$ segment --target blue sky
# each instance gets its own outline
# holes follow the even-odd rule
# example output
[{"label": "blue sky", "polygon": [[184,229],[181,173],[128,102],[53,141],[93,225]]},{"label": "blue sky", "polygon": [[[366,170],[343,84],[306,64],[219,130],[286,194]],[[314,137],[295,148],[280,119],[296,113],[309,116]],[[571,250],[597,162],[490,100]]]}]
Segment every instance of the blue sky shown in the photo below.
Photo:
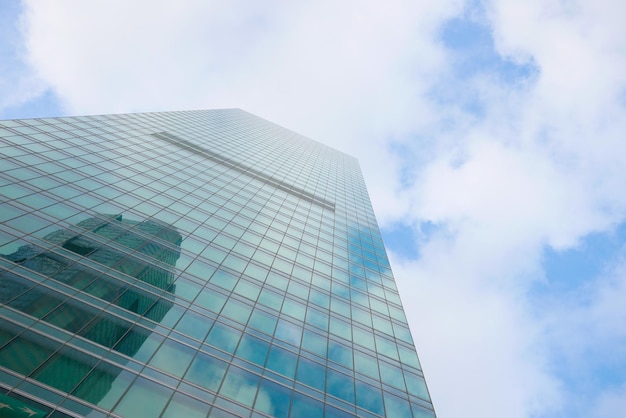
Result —
[{"label": "blue sky", "polygon": [[623,23],[626,5],[617,1],[486,0],[388,1],[383,9],[379,1],[227,2],[82,1],[59,0],[54,2],[6,1],[0,5],[0,119],[11,118],[201,108],[239,107],[358,157],[379,219],[435,406],[440,417],[616,417],[626,411],[626,222],[626,145],[626,34]]}]

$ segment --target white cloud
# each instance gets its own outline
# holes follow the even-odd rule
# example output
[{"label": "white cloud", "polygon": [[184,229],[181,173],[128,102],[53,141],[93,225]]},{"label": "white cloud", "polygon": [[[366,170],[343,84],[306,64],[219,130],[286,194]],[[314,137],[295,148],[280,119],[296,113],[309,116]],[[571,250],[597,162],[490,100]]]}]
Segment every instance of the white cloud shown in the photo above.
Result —
[{"label": "white cloud", "polygon": [[465,264],[454,252],[430,263],[412,263],[394,259],[395,274],[399,279],[399,287],[407,313],[414,326],[414,336],[435,407],[439,417],[473,416],[522,418],[530,416],[534,413],[550,411],[557,408],[561,397],[560,385],[545,369],[546,356],[539,348],[541,328],[528,317],[522,297],[486,283],[477,285],[471,271],[464,273]]},{"label": "white cloud", "polygon": [[[585,319],[589,312],[604,322],[607,308],[617,316],[621,305],[598,290],[593,310],[564,322],[549,305],[538,315],[528,298],[529,285],[544,279],[540,261],[546,244],[560,250],[577,245],[582,236],[594,231],[605,231],[623,220],[626,208],[623,180],[626,176],[626,157],[622,143],[626,125],[626,38],[623,27],[624,5],[616,1],[564,2],[541,0],[485,2],[487,24],[491,25],[497,52],[505,58],[537,67],[538,72],[530,81],[505,85],[487,72],[459,81],[450,69],[454,52],[446,50],[438,36],[445,20],[464,13],[482,18],[461,1],[440,1],[350,2],[220,2],[188,1],[182,3],[110,1],[29,2],[25,18],[28,58],[38,76],[52,86],[70,113],[95,113],[225,107],[240,107],[359,157],[380,222],[387,224],[399,221],[416,226],[428,220],[441,228],[423,240],[418,261],[394,259],[394,267],[405,301],[420,301],[406,305],[435,404],[441,418],[457,416],[508,417],[546,416],[572,401],[549,362],[557,352],[571,356],[574,368],[580,356],[543,338],[573,339],[578,329],[600,330]],[[466,111],[459,103],[474,96],[484,108],[479,116]],[[600,331],[607,346],[613,346],[619,330],[608,327]],[[616,395],[608,392],[596,401],[604,408],[619,404]],[[390,141],[403,153],[389,153]],[[445,103],[434,96],[445,89]],[[581,339],[579,351],[589,349]]]},{"label": "white cloud", "polygon": [[0,39],[5,39],[5,42],[0,43],[0,111],[13,106],[18,106],[44,93],[47,86],[46,82],[35,75],[30,67],[23,62],[24,51],[19,22],[15,18],[19,12],[17,8],[12,5],[0,9]]}]

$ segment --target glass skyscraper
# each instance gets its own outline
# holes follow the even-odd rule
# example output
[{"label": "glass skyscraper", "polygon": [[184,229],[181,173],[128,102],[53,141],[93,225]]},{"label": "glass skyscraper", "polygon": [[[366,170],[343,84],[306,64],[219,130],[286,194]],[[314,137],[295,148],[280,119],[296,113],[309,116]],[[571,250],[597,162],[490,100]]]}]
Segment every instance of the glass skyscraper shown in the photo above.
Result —
[{"label": "glass skyscraper", "polygon": [[435,417],[434,411],[358,163],[356,159],[240,110],[230,109],[0,121],[0,416],[245,417]]}]

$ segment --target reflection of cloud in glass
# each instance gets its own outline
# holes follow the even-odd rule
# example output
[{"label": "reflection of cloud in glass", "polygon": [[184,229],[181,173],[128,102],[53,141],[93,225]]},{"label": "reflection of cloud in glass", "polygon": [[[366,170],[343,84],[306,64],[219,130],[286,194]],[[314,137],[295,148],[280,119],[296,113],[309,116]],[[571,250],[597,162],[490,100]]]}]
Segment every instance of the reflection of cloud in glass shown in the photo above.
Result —
[{"label": "reflection of cloud in glass", "polygon": [[217,392],[228,365],[227,363],[204,353],[200,352],[194,359],[185,377],[185,379],[204,388]]},{"label": "reflection of cloud in glass", "polygon": [[[381,381],[386,384],[426,400],[430,400],[423,378],[398,367],[398,363],[420,370],[420,365],[413,346],[413,340],[406,321],[406,317],[400,306],[401,304],[385,251],[381,245],[375,245],[372,236],[378,237],[378,230],[372,230],[360,225],[349,228],[349,260],[351,292],[351,301],[371,308],[371,316],[359,308],[352,306],[352,317],[355,322],[374,328],[379,333],[373,334],[357,328],[353,332],[356,343],[373,350],[378,354],[378,358],[361,352],[355,352],[355,371]],[[394,397],[389,399],[389,407],[393,413],[405,414],[409,407],[407,401]],[[382,403],[371,403],[365,396],[357,397],[363,407],[374,412],[382,407]],[[368,296],[354,290],[367,288]],[[361,385],[363,393],[374,389],[370,387]],[[400,342],[406,343],[409,347],[404,346]],[[399,361],[394,364],[391,360]]]},{"label": "reflection of cloud in glass", "polygon": [[299,346],[301,341],[302,335],[302,327],[286,320],[280,319],[278,322],[274,336],[296,346]]}]

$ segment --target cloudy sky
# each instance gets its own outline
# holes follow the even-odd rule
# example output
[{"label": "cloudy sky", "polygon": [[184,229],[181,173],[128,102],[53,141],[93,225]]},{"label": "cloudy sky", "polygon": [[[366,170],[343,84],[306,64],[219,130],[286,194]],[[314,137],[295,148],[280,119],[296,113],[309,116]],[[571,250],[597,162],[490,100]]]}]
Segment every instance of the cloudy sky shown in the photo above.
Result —
[{"label": "cloudy sky", "polygon": [[0,6],[0,118],[232,107],[243,109],[358,157],[380,222],[439,418],[468,417],[619,417],[626,411],[626,46],[626,2],[615,0],[545,0],[229,1],[81,0],[27,1],[4,0]]}]

